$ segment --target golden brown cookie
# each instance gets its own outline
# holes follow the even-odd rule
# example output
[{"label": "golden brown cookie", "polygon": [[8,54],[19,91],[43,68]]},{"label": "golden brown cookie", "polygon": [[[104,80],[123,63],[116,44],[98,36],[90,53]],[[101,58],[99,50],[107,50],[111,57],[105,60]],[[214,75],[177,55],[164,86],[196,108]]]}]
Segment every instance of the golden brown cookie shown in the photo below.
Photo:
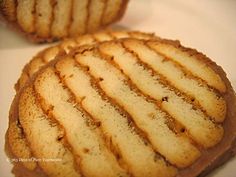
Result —
[{"label": "golden brown cookie", "polygon": [[83,34],[93,32],[119,20],[123,15],[129,0],[16,0],[2,0],[0,3],[0,12],[4,18],[12,27],[17,29],[28,37],[35,42],[48,42],[60,39],[67,37],[74,37]]},{"label": "golden brown cookie", "polygon": [[128,38],[126,39],[114,40],[72,49],[68,54],[62,54],[39,70],[18,93],[12,105],[11,119],[18,120],[20,124],[32,155],[37,158],[49,157],[49,158],[62,159],[62,162],[50,164],[38,162],[38,166],[46,174],[50,176],[56,175],[87,176],[139,176],[172,177],[176,176],[187,177],[195,177],[199,175],[204,175],[223,163],[235,154],[236,120],[235,108],[236,104],[235,94],[222,68],[217,65],[204,55],[193,49],[182,47],[179,42],[161,39],[142,39]]}]

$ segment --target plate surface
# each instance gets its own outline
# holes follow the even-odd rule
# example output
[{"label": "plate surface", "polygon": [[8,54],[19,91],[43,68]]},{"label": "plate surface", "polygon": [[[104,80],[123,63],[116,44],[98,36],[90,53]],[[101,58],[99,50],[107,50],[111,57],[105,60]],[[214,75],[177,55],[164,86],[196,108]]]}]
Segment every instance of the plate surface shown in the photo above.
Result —
[{"label": "plate surface", "polygon": [[[213,0],[207,1],[187,0],[131,0],[124,18],[115,27],[150,32],[154,32],[158,35],[164,38],[177,39],[185,46],[189,46],[202,52],[212,59],[219,65],[223,67],[235,90],[236,90],[236,25],[235,21],[236,13],[235,9],[236,5],[236,1],[232,0]],[[11,102],[15,94],[14,86],[21,72],[22,67],[39,51],[50,45],[36,45],[28,42],[14,32],[7,29],[5,25],[0,22],[0,106],[1,104],[0,113],[1,122],[0,127],[0,162],[1,176],[7,177],[11,177],[11,165],[7,160],[4,150],[4,138],[8,123],[8,113]],[[236,157],[229,161],[229,162],[213,172],[209,177],[236,177]]]}]

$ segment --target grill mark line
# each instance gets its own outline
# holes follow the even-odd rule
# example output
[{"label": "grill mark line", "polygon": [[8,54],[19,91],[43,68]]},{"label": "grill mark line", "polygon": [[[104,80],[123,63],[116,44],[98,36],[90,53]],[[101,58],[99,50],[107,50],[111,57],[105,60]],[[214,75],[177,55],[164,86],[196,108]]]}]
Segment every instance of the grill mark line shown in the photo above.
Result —
[{"label": "grill mark line", "polygon": [[[173,42],[173,41],[166,39],[162,41],[159,41],[160,44],[173,46],[177,48],[179,49],[177,50],[179,50],[185,54],[186,54],[191,57],[194,57],[196,61],[197,60],[200,60],[202,62],[206,62],[206,60],[204,58],[209,58],[208,57],[194,49],[188,48],[181,46],[180,42],[178,41],[177,40],[178,44],[174,43]],[[211,88],[217,92],[215,93],[223,94],[226,92],[224,91],[220,91],[220,89],[217,89],[217,86],[215,87],[210,84],[209,85],[207,84],[207,80],[205,80],[199,77],[199,76],[195,76],[204,82],[206,82],[206,86],[207,85]],[[222,82],[222,79],[215,70],[211,70],[221,79]],[[207,59],[207,64],[209,64],[214,63],[214,62],[208,59]],[[178,63],[183,66],[183,67],[187,69],[185,66],[180,63],[181,62],[175,61]],[[151,43],[155,41],[150,41]],[[167,55],[162,54],[165,56]],[[200,58],[197,57],[201,56],[200,57]],[[202,57],[203,55],[203,58]]]},{"label": "grill mark line", "polygon": [[132,127],[134,132],[139,136],[145,145],[150,147],[158,157],[163,159],[167,165],[177,168],[178,167],[173,164],[169,163],[167,159],[156,151],[154,147],[151,143],[148,138],[147,133],[140,129],[137,125],[133,120],[131,115],[114,99],[108,96],[102,89],[98,83],[101,81],[97,79],[89,73],[86,66],[84,66],[76,61],[74,57],[74,59],[76,63],[76,67],[78,67],[86,73],[91,79],[90,81],[91,85],[98,93],[104,101],[108,101],[108,103],[116,109],[120,114],[122,116],[127,119],[127,121],[130,127]]},{"label": "grill mark line", "polygon": [[[184,132],[181,131],[182,129],[187,130],[187,127],[186,127],[181,123],[170,115],[166,110],[162,108],[162,100],[157,100],[153,98],[149,95],[143,92],[138,88],[136,84],[132,82],[131,78],[126,74],[123,71],[119,65],[112,59],[113,57],[106,54],[101,51],[98,46],[98,50],[99,52],[103,57],[100,58],[104,59],[115,67],[122,72],[127,81],[126,84],[128,84],[131,89],[132,90],[140,96],[144,98],[148,102],[154,104],[158,107],[158,110],[165,113],[166,124],[170,130],[174,133],[179,136],[183,136],[189,139],[190,143],[194,146],[200,151],[203,149],[203,146],[195,141],[191,136],[188,131],[184,131]],[[178,130],[179,129],[181,130]]]},{"label": "grill mark line", "polygon": [[[98,120],[94,117],[84,108],[82,104],[83,100],[83,98],[78,98],[73,92],[67,84],[64,78],[62,78],[59,70],[55,67],[54,67],[58,76],[63,83],[64,84],[65,84],[67,88],[73,96],[76,103],[77,104],[79,104],[80,108],[77,107],[77,109],[81,110],[81,109],[87,114],[90,119],[89,121],[100,130],[101,134],[100,134],[102,138],[104,141],[104,143],[109,151],[114,155],[117,161],[121,168],[125,170],[130,176],[131,177],[133,177],[133,175],[130,171],[128,167],[127,169],[126,166],[130,166],[123,160],[122,156],[123,157],[121,153],[119,148],[114,145],[115,144],[110,143],[111,139],[110,141],[111,136],[106,136],[103,129],[102,129],[100,125],[101,121]],[[77,63],[76,64],[77,66],[75,67],[82,67]],[[80,68],[84,71],[87,69],[85,68]],[[124,163],[126,164],[121,164]]]},{"label": "grill mark line", "polygon": [[[213,129],[215,126],[216,129],[214,129],[218,132],[219,131],[219,135],[218,133],[219,136],[216,135],[218,134],[212,136],[213,139],[211,140],[215,140],[211,142],[214,144],[213,142],[215,141],[215,143],[219,142],[220,139],[218,139],[222,136],[220,136],[222,133],[223,132],[219,129],[222,129],[222,127],[220,123],[215,123],[210,120],[209,121],[209,117],[207,120],[207,117],[203,117],[203,121],[205,119],[207,122],[208,120],[210,124],[211,122],[213,123],[208,125],[211,127],[211,125]],[[212,146],[210,145],[205,147],[207,147],[207,148]],[[206,138],[202,137],[204,141],[204,139]],[[206,129],[206,131],[210,131],[208,130]],[[142,43],[138,44],[141,45],[141,44]],[[146,45],[142,46],[145,47],[145,46]],[[205,146],[204,143],[203,145]],[[125,41],[124,39],[123,41]],[[217,128],[218,130],[216,130]]]},{"label": "grill mark line", "polygon": [[[204,120],[210,120],[210,122],[214,124],[211,124],[217,128],[221,128],[222,124],[220,123],[218,123],[214,121],[212,121],[211,117],[207,117],[209,116],[205,114],[207,116],[202,118],[204,118]],[[195,143],[198,147],[198,148],[202,149],[203,145],[200,144],[195,141],[194,140],[194,145]],[[125,40],[121,40],[121,43],[123,41],[124,43]],[[135,51],[132,50],[132,52],[136,53],[135,52]],[[149,66],[148,63],[147,66]],[[193,136],[189,136],[191,137]],[[194,138],[190,138],[192,139]],[[181,91],[180,92],[181,94]],[[178,94],[177,95],[178,97]]]},{"label": "grill mark line", "polygon": [[[172,166],[176,168],[179,168],[174,164],[173,164],[167,160],[167,158],[163,155],[159,153],[159,152],[155,150],[154,146],[150,143],[151,147],[153,148],[154,152],[157,152],[155,153],[164,160],[167,165]],[[142,130],[140,131],[144,133],[142,134],[144,134],[147,141],[147,142],[151,142],[150,141],[148,137],[146,132]],[[118,103],[113,99],[115,104],[119,106],[118,107],[122,109],[122,110],[126,110],[123,108],[123,106]],[[87,68],[86,66],[80,63],[78,64],[80,64],[84,67]],[[111,98],[107,95],[108,98],[112,100],[112,98]],[[135,92],[136,94],[140,96],[139,94],[141,93],[137,93]],[[90,74],[89,72],[90,77],[94,77]],[[75,55],[79,54],[75,52]],[[148,100],[149,104],[150,102],[150,100]],[[176,132],[171,131],[174,133]],[[86,51],[87,50],[83,51],[86,52]],[[76,60],[75,60],[76,62],[78,61]],[[146,99],[144,100],[148,101]],[[127,113],[128,115],[130,114],[128,113]],[[94,49],[93,47],[92,49]],[[131,115],[130,117],[132,117]],[[132,91],[132,88],[131,89]]]},{"label": "grill mark line", "polygon": [[[197,105],[195,106],[199,107],[199,110],[201,107],[202,112],[205,112],[205,113],[213,123],[216,122],[217,122],[213,117],[209,115],[210,114],[205,111],[208,111],[207,110],[203,108],[200,104],[201,103],[195,104]],[[159,55],[153,48],[152,50],[152,47],[148,45],[148,42],[152,41],[150,40],[143,40],[142,45],[143,45],[152,51],[156,54],[160,56],[161,56],[163,55]],[[176,66],[181,72],[185,74],[186,77],[187,73],[180,68],[178,68],[177,64]],[[223,98],[218,96],[217,93],[213,92],[214,94],[217,98],[222,98],[223,100]],[[207,89],[207,91],[210,91],[208,87],[206,86],[202,87],[205,89]],[[197,98],[193,96],[189,96],[191,97],[198,101],[198,98]],[[167,61],[169,61],[173,64],[175,65],[175,63],[170,60]],[[147,64],[148,66],[149,64],[143,61],[143,63]],[[196,81],[197,83],[197,80],[193,80]],[[180,89],[175,88],[178,90]],[[179,92],[182,93],[182,91]],[[186,95],[188,95],[187,92]],[[197,106],[198,104],[200,105],[198,106]],[[172,85],[174,84],[169,84]],[[170,82],[169,80],[168,82]]]},{"label": "grill mark line", "polygon": [[39,15],[37,11],[37,8],[36,8],[39,3],[38,0],[35,0],[34,7],[34,12],[35,10],[34,17],[34,29],[36,30],[34,30],[37,36],[41,36],[38,34],[38,29],[36,29],[38,25],[35,24],[38,24]]},{"label": "grill mark line", "polygon": [[[25,68],[25,70],[23,71],[28,77],[28,79],[31,78],[32,75],[29,74],[29,69],[31,66],[31,64],[35,57],[36,58],[40,58],[40,61],[44,63],[46,65],[48,63],[45,59],[45,53],[49,50],[54,47],[59,47],[60,49],[58,50],[62,49],[65,50],[63,46],[61,45],[63,44],[58,44],[58,45],[50,47],[50,48],[45,49],[36,55]],[[82,45],[79,42],[79,38],[81,37],[79,37],[75,39],[71,39],[77,44],[76,47],[78,47]],[[91,34],[90,37],[92,37],[95,43],[98,42],[102,42],[102,41],[96,38],[95,35]],[[112,32],[106,31],[105,33],[108,35],[112,37],[112,39],[120,39],[115,37],[112,34]],[[72,48],[71,46],[67,46],[67,47],[70,51]],[[74,3],[74,0],[73,1]],[[59,52],[60,54],[60,51]]]},{"label": "grill mark line", "polygon": [[158,55],[163,57],[164,59],[164,60],[172,62],[175,66],[176,67],[180,69],[184,74],[186,78],[193,79],[198,82],[198,84],[206,87],[209,91],[213,91],[217,96],[217,97],[221,97],[221,95],[220,91],[215,88],[207,83],[208,82],[204,80],[190,71],[190,70],[177,61],[173,60],[172,58],[168,57],[164,54],[160,52],[154,48],[148,43],[151,41],[145,41],[144,43],[149,49],[153,51]]},{"label": "grill mark line", "polygon": [[107,17],[103,16],[105,15],[105,12],[108,7],[108,0],[103,0],[104,4],[102,11],[102,13],[99,20],[99,26],[98,26],[100,29],[100,26],[103,26],[103,19]]},{"label": "grill mark line", "polygon": [[[59,74],[56,70],[55,73],[57,76],[58,77],[60,78],[60,85],[61,83],[63,87],[70,96],[69,100],[67,100],[71,103],[74,103],[76,109],[88,118],[91,118],[87,120],[89,121],[87,123],[90,125],[87,127],[93,128],[90,126],[93,126],[97,128],[96,123],[97,122],[94,122],[86,111],[83,111],[83,110],[82,106],[79,105],[81,105],[80,101],[75,101],[74,97],[73,99],[73,93],[71,92],[70,91],[69,87],[65,86],[67,85],[63,85],[64,81],[63,77],[59,77],[58,74]],[[101,134],[101,130],[99,134],[100,135],[102,135],[98,137],[102,137],[100,138],[103,139],[103,134]],[[108,146],[103,146],[107,149],[107,151],[108,153],[110,149],[105,147],[107,147]],[[106,145],[106,141],[104,139],[104,145]],[[53,66],[54,71],[55,69],[54,67],[56,66]],[[67,134],[65,133],[64,133],[65,135]],[[112,151],[111,154],[113,154]],[[114,157],[116,157],[115,154]],[[121,169],[123,169],[122,167]]]},{"label": "grill mark line", "polygon": [[66,32],[67,30],[66,34],[68,34],[65,36],[70,36],[70,29],[72,25],[73,21],[73,15],[74,7],[73,9],[74,1],[75,0],[71,0],[70,2],[70,6],[69,17],[68,23],[66,27]]},{"label": "grill mark line", "polygon": [[[212,121],[213,123],[217,125],[221,125],[221,123],[215,121],[211,116],[207,114],[206,110],[197,102],[196,101],[195,102],[196,98],[192,96],[185,93],[179,89],[174,86],[171,82],[169,82],[167,78],[157,71],[154,70],[149,64],[142,61],[137,53],[134,53],[136,52],[127,48],[122,42],[120,43],[124,49],[135,57],[137,61],[137,63],[144,67],[145,70],[151,71],[152,75],[158,77],[158,83],[164,86],[169,90],[174,92],[177,96],[181,97],[181,99],[187,103],[192,105],[193,106],[193,110],[197,110],[204,114],[204,119],[208,119]],[[156,100],[155,98],[152,99]],[[161,104],[160,105],[161,107]]]},{"label": "grill mark line", "polygon": [[[33,0],[33,8],[31,12],[31,13],[33,17],[33,19],[32,23],[33,29],[32,33],[36,33],[36,29],[35,30],[36,24],[35,26],[36,20],[36,2],[37,4],[36,0]],[[37,35],[38,34],[36,34],[36,35]]]},{"label": "grill mark line", "polygon": [[87,0],[87,6],[86,7],[87,11],[86,9],[87,13],[85,21],[85,32],[89,31],[88,30],[88,23],[90,16],[90,11],[89,13],[90,9],[91,1],[93,0]]},{"label": "grill mark line", "polygon": [[[105,145],[106,143],[107,147],[111,148],[111,151],[115,156],[117,160],[117,161],[123,169],[125,169],[128,173],[132,177],[134,176],[127,166],[130,166],[123,160],[123,156],[121,152],[119,147],[115,147],[115,145],[109,142],[108,143],[109,137],[110,136],[106,137],[105,134],[106,133],[103,133],[103,136],[105,140]],[[109,99],[105,97],[107,96],[101,94],[100,92],[101,92],[97,86],[95,79],[94,78],[94,83],[93,81],[89,82],[91,83],[91,87],[96,90],[103,101],[109,101]],[[87,112],[86,108],[84,108],[82,104],[83,98],[79,98],[82,99],[79,101],[82,109],[84,109],[92,118],[95,124],[97,123],[95,122],[100,122],[102,121],[96,120],[97,118],[92,116],[91,114]],[[88,75],[87,68],[86,68],[82,66],[78,63],[74,61],[75,66],[80,69],[85,73]],[[59,72],[60,74],[60,71],[56,69],[58,73]],[[107,103],[111,104],[113,106],[110,102]],[[76,94],[75,97],[77,98]],[[115,108],[116,110],[118,109],[116,108]],[[102,132],[105,132],[103,131],[102,129]],[[69,86],[68,88],[70,89]],[[123,116],[122,113],[121,115]],[[121,164],[124,163],[126,164]],[[66,82],[65,80],[64,82]],[[91,79],[92,81],[92,78]],[[111,136],[110,137],[111,139]]]},{"label": "grill mark line", "polygon": [[88,118],[88,122],[91,123],[88,127],[92,128],[91,127],[91,125],[95,125],[98,130],[99,128],[99,134],[96,133],[97,136],[102,137],[100,138],[104,141],[105,147],[113,156],[114,154],[114,156],[118,163],[121,168],[122,169],[126,171],[126,168],[125,170],[117,157],[117,154],[119,154],[121,158],[122,157],[119,153],[114,150],[116,150],[115,148],[111,148],[108,143],[107,139],[104,134],[104,132],[100,126],[97,126],[97,123],[98,121],[94,119],[94,118],[90,113],[86,111],[81,102],[83,101],[83,99],[79,100],[78,100],[76,96],[67,84],[64,78],[60,76],[60,71],[58,71],[54,64],[53,69],[54,70],[56,75],[60,80],[63,87],[70,96],[70,103],[75,104],[75,108],[79,111],[84,115],[85,115],[84,119]]},{"label": "grill mark line", "polygon": [[[64,131],[62,126],[58,123],[56,119],[53,119],[47,116],[47,114],[45,114],[43,109],[40,103],[40,99],[39,96],[35,90],[34,84],[32,84],[32,92],[34,93],[32,93],[35,99],[35,103],[38,108],[41,109],[44,115],[44,119],[45,117],[52,128],[53,127],[57,124],[57,126],[58,130],[63,132],[64,135]],[[32,156],[33,157],[38,157],[34,155],[34,150],[32,150],[31,146],[26,134],[24,134],[26,145],[29,147],[30,153]],[[39,168],[43,171],[42,172],[48,175],[48,173],[47,173],[39,162],[36,162],[36,169],[37,167]],[[64,145],[66,150],[66,147],[68,151],[70,152],[68,148],[68,147],[65,146],[65,145],[61,140],[63,147]],[[22,125],[20,121],[20,116],[19,119],[20,126],[21,125]],[[18,110],[19,111],[19,104],[17,108]],[[18,116],[19,116],[19,112],[18,114]],[[20,96],[22,95],[21,93]],[[20,97],[19,98],[20,100]],[[22,128],[23,130],[23,127]]]},{"label": "grill mark line", "polygon": [[[104,53],[98,48],[99,55],[101,56],[101,59],[106,60],[108,63],[112,65],[120,71],[121,71],[122,75],[125,77],[125,81],[124,81],[131,89],[132,90],[136,93],[138,94],[136,95],[143,97],[147,102],[152,103],[158,106],[158,110],[163,111],[161,112],[165,112],[165,115],[166,113],[168,119],[174,119],[165,111],[160,109],[161,102],[160,100],[156,100],[151,97],[151,96],[147,94],[142,92],[136,85],[136,84],[132,82],[130,77],[126,74],[123,71],[117,63],[113,61],[113,57],[108,55]],[[178,132],[173,132],[176,133]]]},{"label": "grill mark line", "polygon": [[33,83],[33,88],[35,95],[37,101],[40,106],[40,107],[45,115],[45,117],[52,121],[53,121],[52,126],[57,126],[59,130],[62,130],[63,134],[58,141],[61,142],[62,145],[70,151],[73,155],[74,162],[73,163],[76,170],[82,176],[84,176],[81,166],[80,162],[81,160],[81,158],[73,149],[67,138],[66,131],[62,124],[59,122],[53,112],[53,105],[50,105],[48,109],[43,106],[43,102],[45,102],[44,98],[37,92],[34,84]]},{"label": "grill mark line", "polygon": [[[52,26],[54,22],[55,16],[55,7],[57,4],[57,0],[50,0],[51,4],[51,16],[50,25],[49,29],[50,27],[50,32],[49,36],[51,36],[52,32]],[[56,38],[52,36],[52,38],[55,38],[53,40],[57,39]]]},{"label": "grill mark line", "polygon": [[[163,100],[158,100],[149,95],[148,95],[145,93],[143,93],[144,95],[149,97],[152,101],[153,99],[153,103],[157,102],[157,104],[156,104],[160,109],[160,110],[164,112],[168,115],[167,117],[167,121],[170,122],[174,122],[174,128],[168,127],[177,134],[183,135],[183,134],[190,140],[191,144],[195,146],[199,150],[201,151],[203,148],[203,146],[195,141],[188,131],[181,132],[182,128],[187,129],[184,125],[170,115],[167,110],[165,110],[162,106],[162,101],[165,101]],[[130,50],[124,46],[122,42],[121,41],[121,46],[128,52],[135,57],[137,63],[141,65],[139,66],[143,66],[144,69],[148,71],[151,71],[152,76],[157,76],[158,78],[158,82],[161,86],[162,85],[171,91],[172,91],[177,95],[175,96],[180,96],[182,100],[190,104],[191,104],[190,100],[183,96],[185,96],[180,91],[176,91],[176,88],[175,88],[170,85],[168,85],[169,83],[163,78],[165,77],[158,73],[158,74],[147,64],[142,62],[138,56],[135,52]],[[128,78],[131,80],[131,79],[127,74],[123,74]],[[180,131],[179,128],[176,127],[180,127]],[[135,85],[137,84],[132,83]],[[141,89],[140,92],[142,92]],[[121,66],[120,69],[121,71]],[[138,88],[137,85],[136,87]],[[114,63],[114,60],[113,61]],[[170,88],[171,87],[173,88]]]},{"label": "grill mark line", "polygon": [[[149,41],[146,41],[145,44],[145,46],[149,48],[150,50],[154,52],[158,55],[163,57],[164,59],[165,60],[170,62],[174,64],[176,68],[177,68],[184,74],[187,79],[192,80],[192,79],[198,83],[198,86],[203,86],[203,88],[207,90],[207,91],[212,93],[213,91],[213,95],[215,95],[217,99],[222,99],[224,100],[221,94],[218,90],[211,86],[207,84],[207,82],[200,78],[201,77],[196,76],[189,71],[188,70],[188,69],[183,66],[177,62],[176,62],[172,59],[167,57],[156,50],[150,45],[149,46]],[[200,105],[200,101],[198,102],[199,106],[202,110],[209,118],[212,122],[217,122],[221,123],[224,121],[216,121],[214,117],[209,115],[209,113],[207,113],[207,109],[203,108],[204,107]],[[195,97],[194,97],[197,101],[199,99]]]},{"label": "grill mark line", "polygon": [[74,0],[71,0],[71,4],[70,17],[70,21],[69,19],[70,23],[68,24],[67,31],[67,36],[72,37],[71,34],[71,27],[73,26],[74,20],[74,15],[73,17],[74,13]]},{"label": "grill mark line", "polygon": [[120,0],[123,2],[121,2],[118,10],[115,16],[113,17],[111,21],[107,23],[108,24],[112,23],[112,21],[114,21],[119,20],[119,19],[124,13],[127,7],[128,1],[130,0]]}]

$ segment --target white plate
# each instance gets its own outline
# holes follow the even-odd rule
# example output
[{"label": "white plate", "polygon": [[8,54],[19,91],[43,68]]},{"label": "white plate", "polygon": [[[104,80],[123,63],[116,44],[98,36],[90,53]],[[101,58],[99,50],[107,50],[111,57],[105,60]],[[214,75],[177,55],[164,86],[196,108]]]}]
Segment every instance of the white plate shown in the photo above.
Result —
[{"label": "white plate", "polygon": [[[131,0],[126,14],[122,21],[116,25],[126,28],[150,32],[154,32],[161,37],[180,40],[183,45],[195,48],[204,53],[224,68],[234,88],[236,89],[236,25],[235,21],[236,13],[236,1],[230,0],[212,0],[206,1],[200,0]],[[8,124],[8,113],[10,105],[15,93],[13,87],[21,72],[22,68],[36,52],[49,45],[34,45],[26,41],[20,36],[12,31],[8,31],[4,25],[0,23],[0,106],[1,104],[0,113],[1,120],[0,137],[0,162],[1,176],[8,177],[13,176],[10,171],[12,166],[7,162],[7,158],[4,152],[4,137]],[[209,176],[213,177],[236,177],[236,158],[233,158],[232,160],[215,171]]]}]

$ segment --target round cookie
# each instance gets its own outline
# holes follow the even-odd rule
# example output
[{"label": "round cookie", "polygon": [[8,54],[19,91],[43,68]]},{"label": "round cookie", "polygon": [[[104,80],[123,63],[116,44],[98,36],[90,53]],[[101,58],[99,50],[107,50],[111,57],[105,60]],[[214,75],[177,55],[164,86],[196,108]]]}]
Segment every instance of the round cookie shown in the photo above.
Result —
[{"label": "round cookie", "polygon": [[[62,54],[39,70],[18,93],[12,107],[11,119],[18,119],[21,125],[27,142],[31,151],[36,158],[41,158],[46,155],[52,158],[62,158],[65,162],[51,165],[39,162],[39,166],[47,175],[58,174],[64,175],[69,174],[88,176],[156,176],[162,177],[170,176],[193,177],[206,174],[229,159],[235,152],[236,125],[234,124],[236,117],[235,107],[236,103],[235,94],[223,70],[208,58],[195,50],[183,47],[178,42],[156,38],[144,39],[127,38],[118,40],[113,40],[71,49],[69,53]],[[71,156],[74,157],[74,161],[70,161]],[[63,163],[66,167],[60,167]]]}]

